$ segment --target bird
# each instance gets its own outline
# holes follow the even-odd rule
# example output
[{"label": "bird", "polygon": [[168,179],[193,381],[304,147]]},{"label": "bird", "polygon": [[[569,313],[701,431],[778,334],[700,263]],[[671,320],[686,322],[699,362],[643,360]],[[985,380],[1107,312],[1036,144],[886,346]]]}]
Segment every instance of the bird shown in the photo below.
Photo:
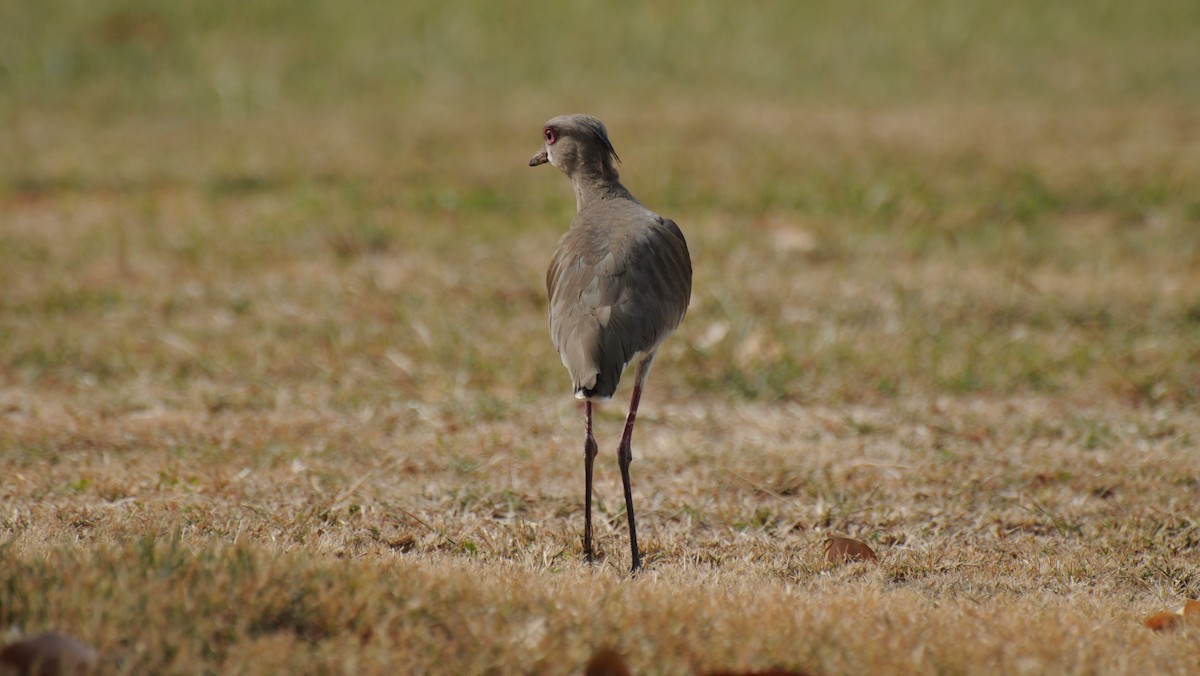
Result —
[{"label": "bird", "polygon": [[531,168],[548,163],[562,171],[573,184],[577,211],[569,229],[560,237],[546,275],[550,338],[572,381],[574,396],[584,401],[585,515],[583,554],[589,563],[594,561],[591,516],[593,463],[598,451],[593,432],[593,406],[613,397],[626,366],[637,360],[636,376],[618,452],[630,536],[631,574],[642,569],[630,480],[631,444],[640,398],[658,348],[683,321],[692,295],[692,264],[685,237],[677,224],[644,206],[620,181],[616,165],[620,160],[601,121],[592,115],[577,114],[554,117],[543,125],[543,147],[528,161]]}]

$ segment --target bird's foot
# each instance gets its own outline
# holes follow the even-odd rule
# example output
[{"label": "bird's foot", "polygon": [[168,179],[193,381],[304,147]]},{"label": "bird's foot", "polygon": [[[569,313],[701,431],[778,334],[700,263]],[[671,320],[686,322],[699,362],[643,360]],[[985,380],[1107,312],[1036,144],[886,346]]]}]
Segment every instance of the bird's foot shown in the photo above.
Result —
[{"label": "bird's foot", "polygon": [[643,570],[642,558],[639,554],[634,557],[631,565],[630,574],[631,577],[636,575]]}]

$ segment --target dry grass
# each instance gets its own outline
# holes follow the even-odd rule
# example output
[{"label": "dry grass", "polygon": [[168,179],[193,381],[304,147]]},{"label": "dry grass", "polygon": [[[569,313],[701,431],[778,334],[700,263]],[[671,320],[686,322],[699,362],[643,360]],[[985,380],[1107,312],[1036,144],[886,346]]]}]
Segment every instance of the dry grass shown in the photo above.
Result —
[{"label": "dry grass", "polygon": [[[104,673],[449,673],[578,671],[595,648],[613,645],[647,674],[783,666],[819,673],[1186,673],[1199,668],[1200,631],[1150,632],[1141,618],[1200,596],[1200,453],[1200,154],[1193,14],[1170,3],[1065,19],[1067,10],[1029,8],[1029,21],[998,9],[994,30],[960,41],[988,5],[921,3],[859,29],[854,10],[822,5],[795,43],[787,25],[710,6],[686,15],[682,26],[729,40],[716,54],[659,54],[653,37],[677,20],[646,9],[623,57],[597,66],[598,93],[572,87],[580,71],[540,66],[509,40],[513,24],[418,4],[346,17],[317,2],[284,17],[261,6],[239,27],[185,10],[76,7],[53,18],[11,8],[0,24],[43,40],[42,53],[0,40],[0,630],[68,632],[101,649]],[[598,566],[581,563],[582,420],[545,333],[544,266],[574,204],[560,175],[524,168],[545,117],[583,108],[607,120],[634,193],[684,226],[697,264],[690,317],[658,359],[635,438],[634,490],[648,570],[631,580],[615,446],[626,392],[600,415]],[[827,533],[861,538],[881,555],[878,563],[829,564],[821,554]],[[533,51],[551,49],[543,18],[522,18]],[[609,43],[582,31],[563,63]],[[419,76],[414,64],[441,52],[446,57]],[[802,75],[776,62],[826,64]],[[238,60],[258,40],[266,57]]]}]

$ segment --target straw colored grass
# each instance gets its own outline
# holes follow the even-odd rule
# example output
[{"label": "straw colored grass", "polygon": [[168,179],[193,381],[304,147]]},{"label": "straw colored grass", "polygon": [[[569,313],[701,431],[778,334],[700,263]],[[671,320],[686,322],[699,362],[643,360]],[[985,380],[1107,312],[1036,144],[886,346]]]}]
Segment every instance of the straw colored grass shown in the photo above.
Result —
[{"label": "straw colored grass", "polygon": [[[1184,673],[1198,669],[1200,631],[1150,632],[1141,619],[1200,596],[1196,509],[1200,466],[1200,153],[1193,12],[1169,3],[1077,13],[1030,4],[1023,15],[972,3],[921,3],[866,20],[842,4],[740,11],[704,3],[677,16],[637,8],[641,33],[608,14],[563,44],[543,15],[462,12],[421,3],[344,13],[322,2],[280,13],[266,2],[233,23],[233,7],[158,9],[61,3],[8,9],[0,22],[0,623],[5,638],[56,629],[98,648],[102,673],[572,673],[598,648],[615,647],[639,674],[782,667],[817,673]],[[646,572],[627,578],[628,543],[615,450],[629,384],[598,418],[598,564],[582,563],[582,415],[545,333],[544,267],[574,205],[562,176],[525,167],[546,117],[585,109],[606,119],[633,193],[683,227],[696,265],[695,296],[684,326],[663,347],[641,408],[631,471]],[[880,554],[878,563],[831,564],[821,551],[828,534],[859,538]],[[578,61],[616,42],[626,51],[594,65],[590,89]],[[685,51],[695,33],[720,37],[709,54]],[[564,44],[561,69],[531,56]],[[561,3],[567,20],[592,18],[583,4]],[[23,32],[41,40],[41,52],[11,38]]]}]

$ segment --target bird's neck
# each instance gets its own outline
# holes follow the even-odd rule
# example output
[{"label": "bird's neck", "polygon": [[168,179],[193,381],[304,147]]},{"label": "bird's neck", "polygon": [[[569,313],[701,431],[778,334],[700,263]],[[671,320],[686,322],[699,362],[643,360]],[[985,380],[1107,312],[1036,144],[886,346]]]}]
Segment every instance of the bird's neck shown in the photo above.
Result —
[{"label": "bird's neck", "polygon": [[571,178],[577,202],[577,211],[582,211],[585,207],[597,202],[608,199],[621,198],[633,200],[631,193],[621,184],[617,170],[610,162],[603,162],[594,166],[584,166],[573,173]]}]

